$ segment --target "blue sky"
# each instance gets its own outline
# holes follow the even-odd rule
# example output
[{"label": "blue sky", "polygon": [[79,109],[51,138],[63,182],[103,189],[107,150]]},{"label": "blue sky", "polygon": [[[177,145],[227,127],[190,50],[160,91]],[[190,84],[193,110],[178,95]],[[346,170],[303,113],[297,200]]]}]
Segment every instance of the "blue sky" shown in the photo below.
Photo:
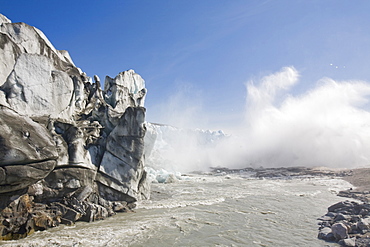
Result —
[{"label": "blue sky", "polygon": [[114,77],[120,72],[132,68],[145,79],[148,92],[146,103],[148,121],[169,123],[176,125],[177,117],[192,118],[192,127],[221,129],[243,120],[246,98],[246,90],[245,83],[275,72],[286,66],[294,66],[300,74],[300,81],[293,89],[292,94],[299,95],[314,87],[320,78],[329,77],[339,81],[353,79],[370,81],[370,2],[363,0],[354,1],[346,0],[276,0],[272,1],[252,0],[145,0],[84,1],[20,0],[14,1],[0,0],[0,12],[15,22],[25,22],[42,30],[58,50],[68,50],[76,65],[90,76],[97,74],[102,80],[107,75]]}]

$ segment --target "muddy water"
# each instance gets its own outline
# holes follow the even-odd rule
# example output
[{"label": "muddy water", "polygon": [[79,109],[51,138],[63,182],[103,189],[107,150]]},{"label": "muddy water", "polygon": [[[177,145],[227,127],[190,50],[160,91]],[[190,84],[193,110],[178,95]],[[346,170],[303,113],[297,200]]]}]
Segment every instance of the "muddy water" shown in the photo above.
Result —
[{"label": "muddy water", "polygon": [[317,218],[326,213],[327,206],[344,199],[336,196],[336,192],[350,186],[347,182],[338,179],[322,178],[304,178],[288,180],[265,180],[247,179],[236,177],[193,176],[187,180],[171,184],[152,184],[153,195],[151,200],[140,203],[135,213],[119,214],[106,220],[90,223],[78,223],[74,226],[63,226],[34,234],[26,239],[7,242],[0,242],[2,246],[275,246],[336,246],[338,245],[317,239]]}]

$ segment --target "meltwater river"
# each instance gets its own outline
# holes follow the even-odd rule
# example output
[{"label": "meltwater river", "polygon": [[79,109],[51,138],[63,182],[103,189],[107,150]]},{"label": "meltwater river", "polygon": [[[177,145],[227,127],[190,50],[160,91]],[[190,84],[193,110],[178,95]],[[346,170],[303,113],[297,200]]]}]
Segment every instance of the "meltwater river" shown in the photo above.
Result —
[{"label": "meltwater river", "polygon": [[248,179],[235,176],[219,177],[198,175],[177,183],[167,184],[152,184],[152,200],[139,203],[135,213],[122,213],[102,221],[87,223],[78,222],[75,226],[62,226],[42,232],[38,232],[25,239],[14,241],[0,242],[4,246],[147,246],[285,246],[338,246],[337,244],[325,242],[317,238],[318,231],[317,218],[326,213],[328,206],[345,198],[336,197],[336,192],[352,186],[343,180],[327,178],[308,178],[277,180],[270,180]]}]

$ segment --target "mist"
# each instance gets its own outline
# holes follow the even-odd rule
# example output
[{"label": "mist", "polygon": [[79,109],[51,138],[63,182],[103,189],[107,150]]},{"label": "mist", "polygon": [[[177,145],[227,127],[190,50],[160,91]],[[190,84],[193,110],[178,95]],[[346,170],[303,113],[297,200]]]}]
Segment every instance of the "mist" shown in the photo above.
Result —
[{"label": "mist", "polygon": [[338,82],[328,78],[324,78],[317,82],[316,87],[301,95],[294,96],[288,93],[299,81],[299,72],[292,67],[287,67],[274,74],[264,77],[258,82],[251,81],[246,84],[247,92],[247,98],[245,114],[245,122],[241,129],[239,138],[234,145],[243,140],[243,149],[237,156],[242,157],[251,164],[257,166],[316,166],[339,167],[354,167],[369,165],[370,153],[370,114],[366,109],[370,92],[370,84],[359,81],[348,81]]},{"label": "mist", "polygon": [[[230,135],[207,142],[202,142],[194,136],[183,138],[180,134],[176,140],[176,147],[170,155],[173,163],[172,169],[180,171],[201,170],[206,170],[210,167],[227,167],[232,168],[255,167],[277,167],[300,166],[314,167],[319,166],[338,168],[367,167],[370,163],[370,116],[369,107],[370,83],[362,81],[338,81],[328,78],[323,78],[316,83],[315,87],[299,95],[293,95],[294,87],[299,84],[300,76],[298,71],[293,67],[286,67],[273,74],[265,76],[258,80],[252,80],[246,83],[246,99],[243,120],[237,124],[233,123],[231,128],[227,131]],[[189,110],[182,109],[181,125],[184,124],[184,117],[194,125],[199,117],[190,113],[201,114],[202,118],[207,118],[207,113],[197,108],[195,103]],[[172,105],[171,112],[176,112]],[[173,124],[177,119],[171,118]]]}]

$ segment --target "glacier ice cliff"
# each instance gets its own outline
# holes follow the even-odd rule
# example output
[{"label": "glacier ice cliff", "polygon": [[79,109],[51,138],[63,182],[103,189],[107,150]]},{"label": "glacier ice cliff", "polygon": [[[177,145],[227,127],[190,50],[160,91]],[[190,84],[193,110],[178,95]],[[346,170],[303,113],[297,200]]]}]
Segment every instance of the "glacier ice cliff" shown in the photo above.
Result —
[{"label": "glacier ice cliff", "polygon": [[110,216],[117,212],[128,211],[135,207],[135,202],[149,197],[149,186],[144,168],[144,137],[146,132],[144,103],[146,92],[144,80],[132,70],[124,71],[114,78],[106,77],[103,90],[98,76],[94,76],[94,81],[75,65],[67,51],[57,50],[40,30],[24,23],[13,23],[0,13],[0,239],[15,239],[24,237],[36,230],[42,230],[61,224],[72,224],[77,220],[92,221]]},{"label": "glacier ice cliff", "polygon": [[186,129],[162,124],[146,123],[145,147],[146,167],[150,167],[157,171],[163,169],[170,173],[183,172],[202,171],[207,170],[216,163],[214,159],[218,159],[219,153],[223,151],[219,145],[229,137],[222,130],[217,131],[198,129]]}]

